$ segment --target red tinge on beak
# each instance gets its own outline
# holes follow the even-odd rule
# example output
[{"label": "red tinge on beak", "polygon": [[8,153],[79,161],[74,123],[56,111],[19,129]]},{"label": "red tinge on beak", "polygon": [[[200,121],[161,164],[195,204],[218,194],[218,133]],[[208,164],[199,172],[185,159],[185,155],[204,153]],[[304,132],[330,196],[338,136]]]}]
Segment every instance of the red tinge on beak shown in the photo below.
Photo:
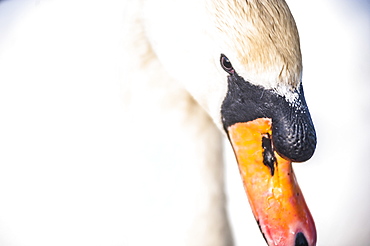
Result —
[{"label": "red tinge on beak", "polygon": [[316,230],[314,222],[297,182],[292,168],[291,161],[284,159],[276,152],[273,149],[271,138],[272,134],[271,129],[271,120],[266,118],[262,118],[244,123],[237,123],[231,126],[227,129],[238,163],[240,172],[249,201],[254,215],[269,246],[316,246]]}]

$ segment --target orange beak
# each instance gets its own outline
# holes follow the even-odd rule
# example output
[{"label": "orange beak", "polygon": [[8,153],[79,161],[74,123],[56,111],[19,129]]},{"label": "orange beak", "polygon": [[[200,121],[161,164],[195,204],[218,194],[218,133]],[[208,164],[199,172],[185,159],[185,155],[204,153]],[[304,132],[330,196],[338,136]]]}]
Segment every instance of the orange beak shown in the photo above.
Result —
[{"label": "orange beak", "polygon": [[268,245],[291,246],[312,246],[316,245],[316,230],[314,222],[297,182],[292,168],[291,161],[282,158],[273,148],[271,138],[272,134],[271,125],[271,120],[267,118],[261,118],[244,123],[237,123],[227,128],[230,140],[236,156],[240,172],[244,185],[254,216],[258,223]]}]

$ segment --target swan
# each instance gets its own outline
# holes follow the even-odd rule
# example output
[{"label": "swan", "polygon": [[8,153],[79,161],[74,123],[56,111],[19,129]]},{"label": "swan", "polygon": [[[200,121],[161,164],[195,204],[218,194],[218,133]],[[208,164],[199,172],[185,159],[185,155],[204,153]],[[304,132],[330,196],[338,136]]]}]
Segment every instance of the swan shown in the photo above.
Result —
[{"label": "swan", "polygon": [[[121,178],[137,177],[135,185],[127,187],[123,197],[130,197],[124,204],[126,218],[136,217],[122,235],[134,238],[137,245],[143,245],[140,232],[145,231],[146,235],[154,244],[171,245],[232,245],[231,229],[227,218],[225,196],[223,187],[222,134],[228,137],[237,157],[241,174],[255,216],[268,245],[314,245],[316,240],[314,224],[290,167],[290,161],[304,161],[310,158],[315,148],[315,134],[303,94],[301,82],[301,61],[297,31],[291,15],[284,1],[213,1],[165,1],[158,3],[147,1],[129,1],[124,28],[125,34],[122,98],[127,104],[127,137],[131,139],[123,152],[133,170]],[[81,30],[89,31],[83,22],[68,31],[76,38],[55,42],[60,36],[47,35],[51,30],[45,27],[45,19],[53,20],[54,28],[61,29],[67,24],[73,25],[68,18],[53,19],[56,12],[63,12],[57,1],[56,5],[45,4],[47,11],[37,11],[23,31],[32,30],[37,26],[43,28],[24,39],[29,46],[13,45],[20,53],[11,53],[12,49],[0,52],[9,59],[1,60],[3,67],[12,68],[7,72],[18,79],[20,74],[15,71],[17,64],[39,55],[33,47],[45,42],[42,50],[68,58],[68,62],[60,67],[72,69],[80,66],[77,54],[91,55],[88,40],[79,40]],[[44,213],[57,214],[53,212],[54,203],[62,203],[66,208],[59,213],[63,215],[58,221],[46,217],[43,224],[60,224],[71,219],[75,225],[66,226],[80,231],[79,221],[93,218],[82,205],[78,218],[69,215],[68,208],[80,207],[82,197],[89,197],[89,193],[81,192],[72,193],[73,206],[56,195],[55,190],[64,190],[59,186],[48,186],[40,182],[37,188],[48,194],[45,203],[33,206],[44,208]],[[40,67],[30,62],[30,67],[22,66],[27,78],[11,81],[17,83],[30,77],[34,87],[49,88],[54,74],[61,75],[52,81],[59,86],[58,91],[67,96],[59,99],[65,106],[79,89],[72,83],[71,87],[64,87],[71,80],[72,73],[63,74],[58,66]],[[46,120],[40,123],[48,131],[54,118],[59,119],[66,125],[71,124],[52,112],[57,108],[63,108],[60,104],[48,104],[54,99],[40,100],[36,98],[24,107],[30,112],[38,107],[48,114]],[[63,159],[64,155],[54,154],[60,158],[54,165],[61,163],[58,172],[62,174],[57,183],[67,186],[80,176],[88,175],[85,170],[67,169],[72,161]],[[79,137],[69,135],[62,127],[57,130],[74,139],[61,149],[69,153],[81,151],[81,146],[75,145]],[[181,168],[172,178],[160,172],[175,166]],[[66,45],[77,45],[79,49],[70,60],[68,49],[62,50]],[[150,161],[159,163],[169,161],[174,166],[151,166]],[[89,135],[87,123],[79,132],[86,139]],[[10,219],[27,228],[31,228],[18,217]],[[139,191],[146,190],[146,195],[154,198],[148,203]],[[77,125],[81,118],[79,110],[72,118]],[[130,149],[138,149],[140,155],[131,156]],[[168,142],[158,146],[157,138]],[[99,192],[96,182],[88,182],[94,187]],[[23,141],[10,142],[18,147]],[[56,230],[51,230],[50,237],[57,234]],[[45,153],[58,153],[52,148]],[[49,166],[45,165],[39,170],[48,170]],[[251,151],[256,158],[250,161]],[[179,205],[185,205],[186,209],[178,209]],[[153,181],[153,176],[158,178],[156,185]],[[59,44],[60,51],[52,45]],[[157,191],[168,190],[163,195]],[[73,229],[66,234],[76,234]],[[28,86],[23,92],[32,91]],[[35,131],[20,131],[24,134]],[[28,194],[34,189],[25,189]],[[254,178],[254,173],[262,176]],[[66,238],[64,243],[71,245]],[[28,155],[33,157],[37,151]],[[49,137],[45,142],[52,142]]]},{"label": "swan", "polygon": [[[29,0],[25,1],[1,1],[0,70],[0,153],[0,244],[21,246],[82,245],[233,245],[266,245],[251,212],[229,141],[222,136],[223,126],[215,127],[214,121],[199,103],[183,88],[190,80],[181,81],[180,75],[168,67],[174,60],[164,66],[164,62],[151,58],[152,52],[147,52],[148,66],[153,73],[142,73],[132,70],[121,74],[121,68],[129,69],[134,63],[120,64],[128,53],[122,49],[122,9],[124,1],[107,0],[103,2],[96,0],[52,1]],[[362,2],[325,0],[309,2],[287,1],[300,30],[301,46],[304,57],[304,89],[319,138],[318,147],[309,164],[294,166],[300,184],[317,226],[319,245],[369,245],[369,200],[364,192],[369,186],[367,158],[368,139],[366,130],[368,126],[367,102],[369,70],[365,69],[370,60],[367,55],[369,31],[367,22],[369,14],[364,6],[355,8]],[[195,79],[207,70],[208,62],[199,62],[201,52],[191,52],[192,57],[180,65],[188,67],[183,76]],[[130,95],[124,87],[123,99],[130,101],[129,114],[123,113],[119,97],[120,81],[130,76],[140,76],[141,84],[132,83],[130,87],[135,93]],[[219,53],[209,62],[214,64],[214,72],[204,77],[220,77],[207,89],[210,94],[217,91],[219,82],[223,87],[228,74],[221,66]],[[162,6],[158,13],[175,16],[182,14],[190,25],[198,8],[175,7],[176,13],[170,12],[171,5]],[[213,48],[214,40],[208,44],[202,39],[195,40],[185,35],[177,39],[189,38],[199,51]],[[224,53],[234,67],[237,65],[228,52],[217,50]],[[142,29],[133,29],[129,32],[140,34]],[[190,32],[185,22],[182,30]],[[176,34],[171,28],[166,35]],[[150,80],[151,74],[159,79]]]},{"label": "swan", "polygon": [[[291,162],[302,162],[311,158],[316,148],[316,134],[304,96],[302,81],[302,62],[298,32],[293,18],[287,5],[283,0],[267,1],[263,0],[233,1],[130,1],[127,8],[125,34],[125,55],[127,59],[124,68],[125,79],[122,96],[131,110],[133,124],[129,128],[141,130],[134,137],[150,135],[152,120],[159,114],[157,108],[165,108],[161,114],[163,124],[157,137],[164,138],[174,122],[182,126],[190,137],[189,143],[198,147],[193,155],[205,155],[194,164],[198,178],[196,182],[200,190],[197,194],[195,213],[188,225],[185,245],[230,245],[232,240],[225,210],[225,197],[223,191],[221,147],[219,141],[221,132],[228,138],[233,148],[247,195],[255,218],[268,245],[316,245],[316,232],[315,225],[295,178]],[[215,231],[220,235],[208,239]],[[182,112],[179,116],[174,113],[175,109]],[[168,116],[162,116],[164,111]]]}]

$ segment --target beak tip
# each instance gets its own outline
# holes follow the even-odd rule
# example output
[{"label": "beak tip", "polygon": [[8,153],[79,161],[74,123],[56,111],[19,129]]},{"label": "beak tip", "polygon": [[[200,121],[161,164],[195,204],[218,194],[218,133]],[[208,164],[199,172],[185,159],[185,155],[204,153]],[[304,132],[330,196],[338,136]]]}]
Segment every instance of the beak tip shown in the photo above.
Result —
[{"label": "beak tip", "polygon": [[309,245],[305,236],[302,232],[298,232],[300,233],[297,233],[295,240],[295,245],[293,246],[309,246]]}]

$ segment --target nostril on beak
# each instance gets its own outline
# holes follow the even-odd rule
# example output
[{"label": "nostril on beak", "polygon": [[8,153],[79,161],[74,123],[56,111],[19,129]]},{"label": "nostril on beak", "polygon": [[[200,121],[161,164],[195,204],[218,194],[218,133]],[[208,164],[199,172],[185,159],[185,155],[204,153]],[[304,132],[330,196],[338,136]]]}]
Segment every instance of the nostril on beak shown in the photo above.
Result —
[{"label": "nostril on beak", "polygon": [[295,241],[295,246],[309,246],[306,238],[302,232],[298,232],[300,233],[297,233]]}]

